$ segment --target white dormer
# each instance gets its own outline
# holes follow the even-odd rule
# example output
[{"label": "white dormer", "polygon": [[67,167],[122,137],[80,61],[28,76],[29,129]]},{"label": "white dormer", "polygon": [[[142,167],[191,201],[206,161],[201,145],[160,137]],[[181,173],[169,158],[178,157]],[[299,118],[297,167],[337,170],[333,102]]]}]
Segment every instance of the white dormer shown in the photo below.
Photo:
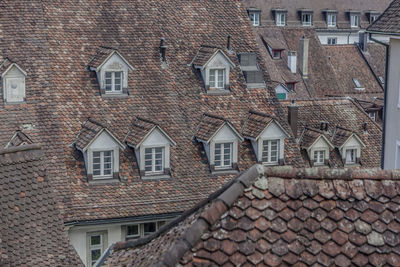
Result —
[{"label": "white dormer", "polygon": [[125,149],[125,147],[112,133],[101,124],[89,118],[82,126],[82,128],[77,137],[74,143],[75,147],[83,153],[88,179],[89,181],[93,180],[116,179],[119,177],[119,153],[120,149]]},{"label": "white dormer", "polygon": [[127,93],[128,83],[128,77],[129,71],[133,71],[133,68],[123,56],[117,51],[113,49],[105,48],[100,48],[95,57],[94,57],[89,64],[90,70],[96,71],[97,77],[99,83],[100,89],[102,94],[110,95],[115,94],[120,94]]},{"label": "white dormer", "polygon": [[307,149],[307,153],[311,161],[313,166],[325,165],[329,161],[330,151],[335,148],[334,147],[331,143],[325,136],[321,134],[315,140]]},{"label": "white dormer", "polygon": [[25,79],[27,75],[26,72],[15,63],[12,63],[1,75],[3,82],[3,97],[5,102],[10,103],[17,103],[25,101]]},{"label": "white dormer", "polygon": [[201,47],[192,62],[195,68],[200,70],[202,78],[204,82],[207,92],[211,93],[214,92],[219,92],[229,90],[230,86],[230,70],[236,66],[231,60],[221,49],[213,47]]},{"label": "white dormer", "polygon": [[195,134],[195,138],[202,143],[210,165],[211,171],[216,171],[237,169],[238,155],[238,143],[244,140],[241,135],[236,130],[228,121],[221,117],[208,114],[204,114]]},{"label": "white dormer", "polygon": [[358,164],[360,160],[361,156],[361,151],[365,146],[365,145],[362,141],[357,135],[353,133],[343,144],[339,149],[342,156],[342,159],[345,164],[348,165]]},{"label": "white dormer", "polygon": [[170,175],[170,147],[177,145],[168,134],[159,126],[153,122],[138,117],[133,123],[131,129],[125,139],[126,144],[133,148],[138,162],[140,173],[142,177],[149,176],[151,177],[163,175]]}]

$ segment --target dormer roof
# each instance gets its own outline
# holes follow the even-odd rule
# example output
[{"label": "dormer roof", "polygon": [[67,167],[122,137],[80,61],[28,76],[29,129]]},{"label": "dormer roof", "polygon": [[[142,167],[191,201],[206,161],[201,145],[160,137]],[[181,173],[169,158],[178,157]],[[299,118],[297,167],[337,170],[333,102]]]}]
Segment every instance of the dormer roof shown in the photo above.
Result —
[{"label": "dormer roof", "polygon": [[21,146],[22,145],[27,145],[32,144],[34,143],[32,139],[26,134],[23,131],[17,130],[13,135],[9,142],[8,143],[5,148]]},{"label": "dormer roof", "polygon": [[90,61],[88,65],[90,69],[95,71],[99,71],[104,64],[115,54],[119,56],[122,60],[128,67],[131,70],[135,69],[129,64],[129,63],[116,49],[112,48],[104,47],[99,47],[101,48],[97,49],[96,53],[94,56]]},{"label": "dormer roof", "polygon": [[303,132],[300,138],[300,142],[299,142],[301,147],[308,150],[309,149],[321,139],[322,139],[327,143],[331,150],[335,147],[334,146],[325,135],[322,131],[312,128],[306,127],[303,131]]},{"label": "dormer roof", "polygon": [[197,127],[196,132],[194,136],[197,140],[209,143],[218,132],[225,126],[227,126],[237,137],[240,141],[243,141],[243,137],[240,134],[230,122],[226,119],[222,117],[210,114],[204,113],[198,126]]},{"label": "dormer roof", "polygon": [[89,147],[96,139],[99,136],[104,132],[105,132],[111,136],[114,140],[119,145],[121,149],[125,148],[124,144],[122,143],[108,130],[106,125],[91,118],[88,118],[86,122],[82,125],[82,128],[78,134],[74,142],[74,144],[77,148],[83,152],[85,152]]},{"label": "dormer roof", "polygon": [[336,127],[333,134],[332,141],[332,142],[337,148],[342,149],[347,142],[352,138],[354,137],[360,144],[362,147],[366,147],[364,143],[355,132],[352,131],[339,126],[336,126]]},{"label": "dormer roof", "polygon": [[176,145],[175,141],[156,123],[150,120],[143,118],[137,117],[132,123],[131,129],[130,130],[126,136],[124,140],[124,142],[131,146],[135,148],[139,147],[153,131],[158,130],[162,133],[165,138],[173,145]]},{"label": "dormer roof", "polygon": [[6,75],[13,67],[15,67],[25,76],[27,76],[27,74],[18,64],[14,62],[10,59],[6,57],[0,65],[0,76],[2,77]]},{"label": "dormer roof", "polygon": [[286,48],[285,44],[280,40],[276,38],[268,38],[264,36],[261,36],[262,40],[273,50],[285,50]]},{"label": "dormer roof", "polygon": [[204,69],[207,65],[216,55],[220,53],[226,60],[231,66],[234,69],[235,65],[231,59],[223,52],[221,48],[213,46],[206,46],[202,45],[199,49],[194,58],[192,61],[191,65],[193,65],[197,67],[200,67]]},{"label": "dormer roof", "polygon": [[247,118],[243,126],[242,131],[243,136],[249,139],[256,140],[259,138],[266,128],[267,128],[273,123],[275,123],[288,138],[290,136],[284,128],[279,124],[277,120],[267,114],[259,112],[252,110],[250,110]]}]

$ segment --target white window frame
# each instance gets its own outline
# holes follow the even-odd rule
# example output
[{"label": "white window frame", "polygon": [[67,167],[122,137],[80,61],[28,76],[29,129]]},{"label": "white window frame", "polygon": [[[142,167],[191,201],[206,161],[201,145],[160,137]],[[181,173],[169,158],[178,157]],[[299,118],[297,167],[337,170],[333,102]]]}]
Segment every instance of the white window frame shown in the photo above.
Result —
[{"label": "white window frame", "polygon": [[[125,227],[125,236],[126,237],[122,236],[122,239],[129,240],[141,238],[143,237],[151,234],[154,233],[154,232],[149,232],[146,234],[144,230],[146,224],[154,223],[156,227],[155,230],[155,232],[158,231],[164,224],[168,223],[168,220],[160,220],[158,221],[146,221],[138,223],[134,223],[121,226],[124,227]],[[134,235],[128,235],[128,227],[130,227],[131,226],[137,226],[138,230],[138,234]],[[121,231],[124,232],[124,230]]]},{"label": "white window frame", "polygon": [[350,17],[350,23],[352,28],[358,28],[360,25],[360,15],[358,14],[351,14]]},{"label": "white window frame", "polygon": [[[104,81],[105,85],[104,88],[106,93],[122,93],[123,83],[123,72],[122,70],[120,71],[105,71],[104,76]],[[115,75],[116,73],[120,73],[120,89],[118,90],[116,90],[115,85]],[[111,86],[110,90],[107,90],[107,74],[110,73],[111,75]]]},{"label": "white window frame", "polygon": [[370,24],[372,24],[379,16],[380,15],[370,15]]},{"label": "white window frame", "polygon": [[[325,156],[326,150],[322,149],[324,150],[314,150],[313,152],[313,156],[314,164],[317,165],[323,165],[325,164],[325,160],[326,154]],[[322,162],[321,159],[321,155],[322,157]]]},{"label": "white window frame", "polygon": [[337,14],[335,13],[328,13],[327,16],[327,26],[330,27],[336,27],[337,25]]},{"label": "white window frame", "polygon": [[[209,71],[209,84],[210,88],[218,89],[220,90],[224,90],[225,88],[225,81],[226,69],[222,68],[211,68]],[[214,86],[212,86],[211,76],[212,76],[211,72],[214,72]],[[219,86],[220,80],[220,72],[222,72],[222,86]]]},{"label": "white window frame", "polygon": [[260,26],[260,12],[249,12],[250,14],[250,19],[252,23],[253,26]]},{"label": "white window frame", "polygon": [[275,17],[276,19],[276,26],[286,26],[286,13],[282,12],[277,12]]},{"label": "white window frame", "polygon": [[[100,232],[95,232],[87,233],[87,261],[88,267],[94,266],[93,262],[94,263],[96,263],[98,259],[95,261],[92,260],[92,253],[90,253],[94,250],[100,250],[100,255],[99,259],[100,259],[104,252],[107,245],[107,231],[98,231]],[[93,236],[100,236],[100,244],[98,245],[91,245],[91,237]]]},{"label": "white window frame", "polygon": [[[143,168],[145,172],[146,175],[161,174],[163,174],[165,169],[165,162],[166,158],[165,156],[166,150],[166,146],[158,145],[156,146],[148,146],[144,147],[143,154]],[[152,170],[150,171],[146,171],[146,151],[147,149],[151,149],[151,153],[152,157],[151,159],[152,167],[151,165]],[[161,170],[156,170],[156,163],[155,165],[156,157],[155,159],[156,153],[156,149],[160,149],[161,147],[161,157],[162,155],[161,162]]]},{"label": "white window frame", "polygon": [[[312,14],[310,13],[302,13],[301,19],[302,23],[302,25],[307,27],[312,26]],[[305,18],[309,18],[309,21],[305,20]]]},{"label": "white window frame", "polygon": [[[214,144],[214,163],[215,169],[228,169],[232,168],[233,158],[233,148],[234,142],[218,142]],[[230,152],[229,155],[229,164],[225,164],[225,145],[229,145]],[[216,161],[217,154],[216,153],[217,149],[217,145],[219,145],[221,146],[220,151],[221,151],[219,157],[220,155],[220,161],[219,159],[220,164],[219,167],[216,163],[217,159]]]},{"label": "white window frame", "polygon": [[336,45],[337,43],[337,37],[328,37],[327,40],[327,44],[330,45]]},{"label": "white window frame", "polygon": [[[110,150],[94,150],[90,153],[92,153],[92,163],[91,161],[92,167],[92,171],[93,179],[104,179],[112,177],[114,172],[114,150],[112,149],[108,149]],[[111,169],[111,173],[109,174],[104,174],[104,153],[106,152],[110,152],[111,158],[111,163],[110,161],[111,166],[110,171]],[[99,163],[94,163],[94,154],[96,153],[100,153],[100,173],[99,175],[95,175],[94,173],[95,169],[94,168],[94,164],[98,164]]]},{"label": "white window frame", "polygon": [[368,116],[374,121],[376,121],[376,112],[368,112]]},{"label": "white window frame", "polygon": [[[276,139],[263,139],[261,143],[261,161],[266,164],[271,165],[275,165],[279,164],[280,154],[281,153],[280,148],[280,144],[281,140],[278,138]],[[272,156],[271,157],[272,148],[271,144],[272,142],[276,142],[276,148],[277,146],[276,155],[276,160],[274,161],[271,160]],[[267,153],[267,157],[266,161],[265,161],[263,156],[264,152]],[[268,151],[265,151],[265,146],[267,146],[263,144],[266,142],[268,143],[267,147]]]},{"label": "white window frame", "polygon": [[[130,224],[125,226],[126,228],[125,239],[133,239],[140,238],[141,236],[141,229],[140,224]],[[137,234],[133,235],[128,235],[128,227],[133,227],[136,226],[137,228]]]},{"label": "white window frame", "polygon": [[[357,148],[349,147],[351,148],[345,148],[345,160],[346,164],[350,165],[355,164],[356,164],[357,160]],[[348,159],[348,151],[354,151],[354,160],[350,161]]]}]

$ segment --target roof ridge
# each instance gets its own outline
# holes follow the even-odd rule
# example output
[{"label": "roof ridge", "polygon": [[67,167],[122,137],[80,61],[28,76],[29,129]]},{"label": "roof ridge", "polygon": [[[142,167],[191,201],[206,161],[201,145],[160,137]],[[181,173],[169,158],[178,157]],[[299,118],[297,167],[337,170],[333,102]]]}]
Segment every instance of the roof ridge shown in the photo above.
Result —
[{"label": "roof ridge", "polygon": [[135,121],[134,122],[138,121],[139,120],[149,123],[159,126],[159,123],[153,121],[149,119],[138,116],[137,116]]},{"label": "roof ridge", "polygon": [[251,109],[250,108],[249,113],[250,113],[261,116],[266,117],[273,118],[272,116],[266,113],[261,112]]},{"label": "roof ridge", "polygon": [[225,118],[221,116],[212,114],[205,112],[207,113],[203,113],[203,117],[206,116],[213,118],[222,120],[226,122],[227,122],[229,121]]},{"label": "roof ridge", "polygon": [[30,144],[28,145],[19,146],[15,147],[11,147],[2,149],[0,149],[0,155],[15,153],[25,151],[32,150],[41,150],[41,146],[37,144]]},{"label": "roof ridge", "polygon": [[107,128],[107,126],[101,122],[94,119],[90,117],[88,117],[87,121],[88,121],[102,127],[103,128]]}]

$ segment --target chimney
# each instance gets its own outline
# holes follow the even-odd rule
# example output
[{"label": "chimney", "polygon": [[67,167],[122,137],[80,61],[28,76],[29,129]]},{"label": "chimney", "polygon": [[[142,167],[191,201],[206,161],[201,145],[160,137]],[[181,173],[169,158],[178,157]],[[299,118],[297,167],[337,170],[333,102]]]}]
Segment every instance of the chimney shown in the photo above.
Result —
[{"label": "chimney", "polygon": [[308,66],[309,48],[309,39],[303,36],[300,40],[300,71],[303,77],[304,78],[308,78]]},{"label": "chimney", "polygon": [[291,128],[293,132],[295,138],[297,138],[298,122],[298,108],[295,104],[293,99],[292,102],[293,103],[289,106],[288,107],[288,121]]},{"label": "chimney", "polygon": [[360,32],[359,35],[359,42],[360,50],[361,48],[362,52],[366,52],[367,50],[367,39],[368,35],[366,33],[362,32]]},{"label": "chimney", "polygon": [[162,38],[160,40],[160,51],[162,62],[166,62],[166,54],[167,46],[165,44],[165,40],[166,39]]},{"label": "chimney", "polygon": [[297,64],[297,55],[296,51],[289,51],[288,54],[288,68],[290,69],[291,73],[296,74]]}]

